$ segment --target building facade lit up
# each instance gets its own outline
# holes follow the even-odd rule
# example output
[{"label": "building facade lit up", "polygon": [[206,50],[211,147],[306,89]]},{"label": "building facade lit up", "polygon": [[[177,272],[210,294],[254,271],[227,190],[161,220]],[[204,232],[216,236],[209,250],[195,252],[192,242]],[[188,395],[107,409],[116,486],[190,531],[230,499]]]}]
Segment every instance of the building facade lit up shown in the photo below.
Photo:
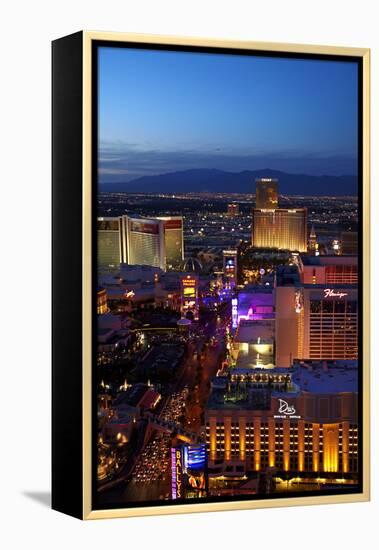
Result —
[{"label": "building facade lit up", "polygon": [[256,188],[256,209],[278,209],[278,179],[272,178],[258,178],[255,180]]},{"label": "building facade lit up", "polygon": [[307,212],[306,208],[285,209],[281,208],[271,210],[254,208],[252,214],[252,246],[259,248],[273,248],[301,252],[306,252],[307,248]]},{"label": "building facade lit up", "polygon": [[256,179],[256,205],[252,212],[252,246],[259,248],[266,248],[281,249],[300,252],[306,252],[308,243],[307,232],[307,208],[295,208],[287,209],[278,207],[278,180],[269,178]]},{"label": "building facade lit up", "polygon": [[109,310],[107,300],[107,292],[105,288],[98,288],[97,293],[97,314],[99,315],[103,315],[109,312]]},{"label": "building facade lit up", "polygon": [[223,250],[223,274],[229,287],[232,288],[237,284],[237,263],[238,251],[235,249],[228,250]]},{"label": "building facade lit up", "polygon": [[189,274],[181,277],[181,312],[182,316],[188,318],[192,320],[198,320],[199,316],[199,277],[195,274]]},{"label": "building facade lit up", "polygon": [[231,373],[230,379],[216,379],[206,409],[206,435],[210,477],[227,476],[241,476],[250,471],[274,471],[276,475],[286,472],[304,478],[337,476],[353,481],[358,470],[358,404],[357,361],[317,362],[307,361],[296,365],[291,370],[275,369],[270,371],[254,370]]},{"label": "building facade lit up", "polygon": [[122,244],[121,219],[117,217],[99,217],[97,220],[97,262],[100,270],[107,269],[118,268],[120,263],[122,260]]},{"label": "building facade lit up", "polygon": [[[313,266],[309,273],[307,268],[299,273],[296,268],[286,268],[278,269],[276,281],[275,296],[276,324],[275,334],[276,352],[276,365],[280,367],[289,367],[295,359],[358,359],[358,291],[357,284],[331,282],[336,279],[341,280],[341,272],[335,269],[338,265],[328,265],[323,267],[332,268],[323,270],[313,276]],[[345,264],[344,278],[349,281],[356,277],[353,264],[348,270]],[[307,267],[308,258],[302,260]],[[316,282],[307,283],[309,277]]]},{"label": "building facade lit up", "polygon": [[133,265],[149,265],[159,267],[164,270],[171,269],[179,269],[184,257],[183,236],[183,222],[182,217],[171,217],[148,219],[150,218],[134,218],[123,215],[123,220],[124,234],[126,234],[124,256],[127,263]]},{"label": "building facade lit up", "polygon": [[185,498],[187,499],[196,498],[201,498],[206,496],[207,488],[207,477],[206,473],[207,467],[206,446],[204,444],[181,445],[171,448],[171,496],[173,500]]}]

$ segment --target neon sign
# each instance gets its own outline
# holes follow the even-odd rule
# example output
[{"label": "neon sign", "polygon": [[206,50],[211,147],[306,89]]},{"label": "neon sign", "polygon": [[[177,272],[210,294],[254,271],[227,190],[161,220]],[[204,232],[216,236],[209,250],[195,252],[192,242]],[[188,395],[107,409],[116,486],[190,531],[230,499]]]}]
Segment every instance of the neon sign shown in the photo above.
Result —
[{"label": "neon sign", "polygon": [[295,414],[297,412],[296,411],[295,407],[289,405],[285,400],[279,399],[279,406],[278,411],[280,414],[291,415]]},{"label": "neon sign", "polygon": [[348,293],[346,292],[335,291],[334,289],[331,289],[327,288],[329,289],[324,289],[324,297],[327,298],[340,298],[344,297],[348,295]]},{"label": "neon sign", "polygon": [[180,449],[172,448],[171,451],[171,467],[172,477],[171,488],[172,498],[175,499],[182,498],[182,473],[183,469],[182,456]]},{"label": "neon sign", "polygon": [[235,328],[237,327],[238,321],[238,300],[235,298],[233,298],[232,301],[232,327]]},{"label": "neon sign", "polygon": [[199,445],[191,445],[186,447],[185,458],[185,467],[192,469],[199,469],[205,467],[206,457],[206,453],[205,444]]},{"label": "neon sign", "polygon": [[278,413],[280,414],[274,415],[274,418],[279,418],[283,419],[287,418],[292,419],[298,419],[302,418],[298,415],[296,415],[296,410],[294,406],[289,404],[288,402],[283,399],[279,398],[278,401]]}]

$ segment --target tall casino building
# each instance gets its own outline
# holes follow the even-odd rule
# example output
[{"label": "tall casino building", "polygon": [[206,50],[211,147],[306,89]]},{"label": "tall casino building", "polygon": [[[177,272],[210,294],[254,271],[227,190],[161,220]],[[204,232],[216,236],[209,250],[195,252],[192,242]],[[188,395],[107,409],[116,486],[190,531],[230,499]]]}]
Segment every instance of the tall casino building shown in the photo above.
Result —
[{"label": "tall casino building", "polygon": [[358,359],[358,284],[357,257],[338,256],[328,257],[299,256],[298,266],[283,266],[276,271],[275,298],[276,322],[275,331],[276,353],[276,366],[289,368],[295,359],[326,360]]},{"label": "tall casino building", "polygon": [[183,218],[180,216],[171,216],[169,217],[159,217],[157,218],[161,224],[164,242],[165,264],[166,270],[180,270],[184,259],[184,249],[183,226]]},{"label": "tall casino building", "polygon": [[259,248],[270,248],[281,249],[300,252],[306,252],[307,248],[307,208],[295,208],[287,209],[278,207],[278,180],[267,178],[256,179],[256,205],[252,212],[252,246]]},{"label": "tall casino building", "polygon": [[119,268],[119,265],[122,260],[122,251],[121,218],[115,217],[99,217],[97,220],[97,264],[100,269],[110,269]]},{"label": "tall casino building", "polygon": [[258,178],[255,180],[256,188],[256,209],[278,209],[278,180],[273,178]]},{"label": "tall casino building", "polygon": [[205,412],[205,425],[208,459],[208,473],[211,487],[213,479],[241,478],[249,471],[268,472],[280,478],[285,474],[289,484],[294,482],[297,488],[302,484],[316,484],[341,483],[353,484],[357,482],[358,464],[358,374],[357,361],[313,361],[296,362],[291,369],[276,368],[271,370],[253,369],[249,371],[234,369],[230,376],[218,377],[212,380],[211,392]]},{"label": "tall casino building", "polygon": [[[118,222],[118,236],[115,231],[114,239],[119,243],[120,250],[118,264],[125,263],[131,265],[148,265],[161,268],[165,271],[172,269],[179,269],[184,257],[183,236],[183,217],[177,216],[154,218],[144,218],[137,216],[121,216],[121,218],[115,218]],[[107,242],[100,250],[106,249]]]}]

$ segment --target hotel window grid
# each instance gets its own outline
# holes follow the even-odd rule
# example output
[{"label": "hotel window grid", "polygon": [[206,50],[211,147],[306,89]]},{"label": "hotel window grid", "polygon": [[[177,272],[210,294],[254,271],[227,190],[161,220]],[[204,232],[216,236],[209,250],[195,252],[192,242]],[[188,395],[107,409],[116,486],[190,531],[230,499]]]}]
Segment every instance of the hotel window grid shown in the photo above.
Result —
[{"label": "hotel window grid", "polygon": [[334,265],[332,266],[327,266],[325,269],[325,276],[326,284],[332,284],[336,285],[341,284],[358,284],[358,270],[357,265]]},{"label": "hotel window grid", "polygon": [[343,428],[342,424],[339,424],[338,433],[338,469],[339,471],[343,471]]},{"label": "hotel window grid", "polygon": [[311,300],[310,305],[310,342],[309,357],[312,359],[356,359],[358,352],[358,323],[357,302],[345,300]]},{"label": "hotel window grid", "polygon": [[289,431],[290,457],[289,469],[292,471],[298,470],[297,469],[298,460],[297,462],[298,455],[298,429],[297,425],[292,424],[291,423]]},{"label": "hotel window grid", "polygon": [[239,453],[239,427],[238,423],[232,423],[231,428],[231,449],[232,455],[238,455]]},{"label": "hotel window grid", "polygon": [[306,223],[307,216],[306,209],[298,209],[288,210],[284,209],[266,210],[254,209],[253,212],[252,226],[253,230],[252,235],[252,244],[256,247],[273,248],[284,249],[294,251],[305,252],[307,248]]},{"label": "hotel window grid", "polygon": [[182,240],[182,228],[178,229],[165,229],[165,237],[166,260],[166,267],[169,269],[180,269],[181,263],[183,259]]},{"label": "hotel window grid", "polygon": [[304,462],[304,471],[311,471],[313,463],[313,428],[312,424],[308,424],[306,423],[304,427],[304,455],[305,453]]},{"label": "hotel window grid", "polygon": [[247,423],[246,426],[246,450],[251,452],[249,453],[253,453],[254,449],[254,424],[252,423]]},{"label": "hotel window grid", "polygon": [[355,424],[349,426],[349,472],[357,472],[358,470],[359,445],[358,426]]},{"label": "hotel window grid", "polygon": [[265,469],[268,465],[268,461],[269,439],[269,432],[268,423],[264,422],[261,423],[260,432],[260,444],[261,448],[260,450],[261,468]]},{"label": "hotel window grid", "polygon": [[[234,460],[240,460],[240,434],[245,433],[245,446],[247,463],[253,470],[258,463],[259,470],[263,471],[268,467],[273,465],[280,471],[284,470],[294,472],[317,472],[322,473],[324,469],[324,426],[305,422],[302,430],[297,423],[291,422],[286,429],[284,422],[278,422],[271,424],[267,422],[262,422],[258,425],[253,422],[246,422],[245,426],[241,425],[238,421],[230,422],[230,458]],[[349,472],[355,474],[358,470],[358,462],[359,442],[358,427],[355,423],[348,426],[348,439],[345,439],[345,423],[340,423],[337,428],[338,432],[338,472],[343,473]],[[216,454],[223,463],[225,459],[225,433],[229,428],[224,426],[224,422],[216,422]],[[210,445],[210,437],[211,429],[208,423],[206,429],[206,438],[208,452]],[[299,442],[303,443],[303,456],[300,463]],[[256,430],[258,430],[258,440],[255,439]],[[317,449],[316,457],[313,453]],[[314,439],[316,433],[318,439]],[[257,462],[257,451],[259,458]],[[274,450],[274,457],[271,455]]]},{"label": "hotel window grid", "polygon": [[130,233],[129,262],[130,264],[149,265],[159,267],[161,267],[160,256],[160,239],[159,235],[154,235],[136,231],[131,231]]},{"label": "hotel window grid", "polygon": [[324,451],[323,444],[323,427],[321,424],[319,427],[319,470],[320,471],[322,471],[323,457],[323,449]]},{"label": "hotel window grid", "polygon": [[282,469],[283,467],[283,424],[278,422],[275,426],[275,464],[277,468]]}]

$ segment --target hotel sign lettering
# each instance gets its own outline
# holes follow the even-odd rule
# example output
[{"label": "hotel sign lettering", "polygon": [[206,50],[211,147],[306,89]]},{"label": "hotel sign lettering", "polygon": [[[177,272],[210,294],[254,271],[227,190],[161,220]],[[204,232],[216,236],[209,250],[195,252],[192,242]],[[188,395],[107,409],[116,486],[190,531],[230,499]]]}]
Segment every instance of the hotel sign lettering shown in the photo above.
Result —
[{"label": "hotel sign lettering", "polygon": [[145,234],[158,235],[159,231],[159,227],[157,223],[153,223],[139,222],[140,221],[134,222],[135,221],[131,222],[131,231],[134,232],[144,233]]},{"label": "hotel sign lettering", "polygon": [[183,494],[182,493],[182,475],[183,469],[182,454],[180,450],[173,448],[171,451],[171,461],[172,481],[171,485],[172,493],[172,498],[175,499],[182,498]]},{"label": "hotel sign lettering", "polygon": [[164,222],[164,225],[165,229],[181,229],[182,227],[182,221],[180,220],[168,220]]},{"label": "hotel sign lettering", "polygon": [[196,285],[196,280],[192,278],[185,278],[187,279],[182,279],[182,285],[185,287],[195,287]]},{"label": "hotel sign lettering", "polygon": [[347,296],[349,294],[346,292],[340,291],[328,288],[326,289],[324,289],[324,298],[342,298]]},{"label": "hotel sign lettering", "polygon": [[293,405],[289,404],[286,400],[279,398],[278,401],[278,414],[274,415],[274,418],[279,418],[283,419],[285,418],[294,419],[298,419],[302,418],[298,415],[296,415],[296,409]]}]

